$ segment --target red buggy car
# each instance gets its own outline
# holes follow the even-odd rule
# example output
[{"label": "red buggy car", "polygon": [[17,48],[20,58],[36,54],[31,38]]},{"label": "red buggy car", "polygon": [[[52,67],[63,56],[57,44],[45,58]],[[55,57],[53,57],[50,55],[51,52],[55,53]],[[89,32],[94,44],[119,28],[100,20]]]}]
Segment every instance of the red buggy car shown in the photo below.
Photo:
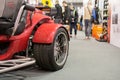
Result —
[{"label": "red buggy car", "polygon": [[[27,56],[32,57],[36,60],[36,64],[44,69],[54,71],[61,69],[64,65],[66,61],[68,55],[69,43],[69,37],[68,33],[66,29],[63,25],[54,23],[54,21],[48,16],[44,15],[42,11],[37,9],[34,7],[29,5],[23,0],[0,0],[0,41],[0,66],[3,60],[4,63],[4,61],[13,59],[16,56]],[[1,66],[0,68],[2,68]]]}]

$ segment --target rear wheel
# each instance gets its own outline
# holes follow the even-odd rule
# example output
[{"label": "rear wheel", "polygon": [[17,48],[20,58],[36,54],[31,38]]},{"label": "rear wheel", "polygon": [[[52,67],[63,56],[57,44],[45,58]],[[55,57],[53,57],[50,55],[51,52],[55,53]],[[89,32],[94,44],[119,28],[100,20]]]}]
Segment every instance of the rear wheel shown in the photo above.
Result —
[{"label": "rear wheel", "polygon": [[58,29],[58,30],[54,38],[54,39],[53,43],[48,45],[49,44],[34,44],[33,50],[34,52],[34,56],[36,60],[37,65],[43,68],[44,69],[54,71],[58,71],[56,70],[62,69],[67,59],[69,46],[68,35],[66,31],[63,29],[62,28]]}]

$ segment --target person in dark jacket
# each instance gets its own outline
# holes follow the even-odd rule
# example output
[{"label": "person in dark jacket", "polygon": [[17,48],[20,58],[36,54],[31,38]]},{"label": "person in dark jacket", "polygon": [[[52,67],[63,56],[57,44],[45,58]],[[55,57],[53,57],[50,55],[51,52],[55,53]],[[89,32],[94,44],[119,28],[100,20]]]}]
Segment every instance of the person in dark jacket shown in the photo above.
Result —
[{"label": "person in dark jacket", "polygon": [[81,15],[80,19],[80,23],[81,31],[83,30],[83,15]]},{"label": "person in dark jacket", "polygon": [[55,22],[58,23],[62,23],[62,17],[63,19],[62,12],[62,7],[60,5],[58,0],[56,0],[55,9],[56,7],[57,12],[55,16]]},{"label": "person in dark jacket", "polygon": [[69,23],[70,21],[70,37],[72,37],[72,29],[74,29],[74,34],[76,38],[77,32],[77,26],[78,18],[78,14],[77,10],[72,6],[74,5],[71,5],[70,8],[71,11],[70,12]]},{"label": "person in dark jacket", "polygon": [[70,11],[70,9],[66,1],[63,1],[64,12],[63,13],[63,20],[64,24],[69,24]]}]

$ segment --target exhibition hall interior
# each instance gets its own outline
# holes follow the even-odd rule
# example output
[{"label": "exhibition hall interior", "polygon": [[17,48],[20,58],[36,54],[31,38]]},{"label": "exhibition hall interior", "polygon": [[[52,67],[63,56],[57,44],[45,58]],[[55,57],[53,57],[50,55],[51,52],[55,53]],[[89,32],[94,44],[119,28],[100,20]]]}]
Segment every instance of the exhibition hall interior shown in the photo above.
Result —
[{"label": "exhibition hall interior", "polygon": [[0,80],[120,80],[120,23],[120,1],[118,0],[61,0],[0,0]]}]

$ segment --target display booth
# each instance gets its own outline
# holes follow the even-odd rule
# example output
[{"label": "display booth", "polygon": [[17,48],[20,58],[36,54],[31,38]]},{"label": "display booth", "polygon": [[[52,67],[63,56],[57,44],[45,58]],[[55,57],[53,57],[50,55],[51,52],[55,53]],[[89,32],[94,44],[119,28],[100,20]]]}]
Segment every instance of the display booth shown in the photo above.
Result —
[{"label": "display booth", "polygon": [[[93,27],[92,30],[92,36],[97,40],[102,41],[106,41],[115,46],[120,47],[120,8],[119,4],[120,6],[120,1],[118,0],[113,0],[115,1],[109,0],[97,0],[98,2],[97,6],[99,7],[99,11],[100,15],[99,17],[101,17],[101,20],[98,20],[101,22],[98,24],[93,24],[92,27]],[[103,36],[104,35],[106,36]]]},{"label": "display booth", "polygon": [[114,45],[115,46],[120,47],[120,1],[118,0],[113,0],[115,1],[110,0],[110,2],[109,2],[111,6],[111,21],[110,25],[111,23],[110,34],[110,43]]},{"label": "display booth", "polygon": [[94,4],[95,2],[94,8],[96,12],[96,16],[97,18],[93,24],[92,25],[92,37],[93,37],[97,40],[103,42],[104,41],[105,42],[109,42],[109,37],[110,39],[109,34],[110,31],[109,28],[110,27],[108,23],[109,23],[109,14],[110,16],[109,12],[110,8],[109,10],[109,0],[95,0]]}]

